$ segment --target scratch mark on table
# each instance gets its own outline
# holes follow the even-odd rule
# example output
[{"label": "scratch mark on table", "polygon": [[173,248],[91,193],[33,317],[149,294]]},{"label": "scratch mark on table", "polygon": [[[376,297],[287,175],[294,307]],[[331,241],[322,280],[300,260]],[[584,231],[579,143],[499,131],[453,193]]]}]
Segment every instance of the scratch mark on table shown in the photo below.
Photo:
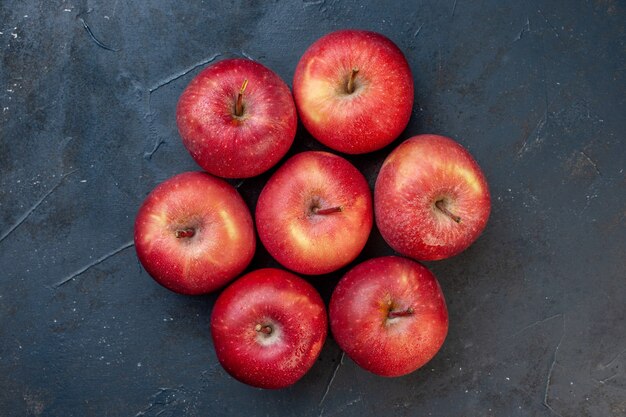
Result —
[{"label": "scratch mark on table", "polygon": [[557,344],[553,354],[553,359],[551,364],[549,370],[546,380],[546,384],[543,401],[543,405],[554,414],[560,417],[563,417],[557,411],[553,409],[549,402],[549,398],[550,386],[552,382],[552,376],[557,360],[558,351],[561,345],[564,338],[565,332],[565,316],[561,314],[563,321],[563,325],[561,335],[558,344]]},{"label": "scratch mark on table", "polygon": [[101,263],[134,245],[134,241],[128,241],[118,248],[112,251],[107,253],[90,263],[77,270],[61,280],[52,285],[55,289],[63,285],[89,270],[93,267]]},{"label": "scratch mark on table", "polygon": [[601,369],[605,369],[613,364],[622,354],[626,353],[626,349],[625,349],[621,351],[614,357],[614,358],[607,363],[603,365],[599,365]]},{"label": "scratch mark on table", "polygon": [[149,412],[153,412],[154,408],[161,407],[163,408],[155,414],[155,417],[158,416],[168,409],[171,410],[171,407],[175,407],[179,404],[179,399],[175,397],[177,393],[181,393],[181,390],[175,388],[161,387],[156,393],[150,396],[149,404],[147,407],[135,414],[135,417],[139,417],[144,416]]},{"label": "scratch mark on table", "polygon": [[145,159],[150,160],[160,147],[166,142],[163,138],[159,136],[152,124],[154,120],[151,107],[151,95],[160,88],[169,84],[181,78],[197,68],[212,62],[222,55],[221,53],[216,53],[182,70],[168,76],[162,79],[152,86],[147,89],[147,110],[148,126],[151,136],[155,136],[154,144],[151,150],[145,151],[143,155]]},{"label": "scratch mark on table", "polygon": [[533,327],[544,323],[554,319],[558,317],[562,317],[562,314],[557,314],[537,321],[530,324],[522,328],[514,333],[510,336],[507,338],[512,338],[523,332],[528,329]]},{"label": "scratch mark on table", "polygon": [[306,6],[315,5],[320,5],[325,3],[325,0],[319,0],[309,1],[303,0],[303,4],[306,8]]},{"label": "scratch mark on table", "polygon": [[599,176],[602,176],[601,172],[598,167],[594,160],[589,157],[584,151],[580,151],[580,152],[589,162],[592,165]]},{"label": "scratch mark on table", "polygon": [[190,72],[196,69],[201,66],[205,65],[212,62],[216,59],[222,54],[216,53],[207,58],[200,61],[186,68],[171,75],[166,77],[158,82],[153,86],[149,88],[149,95],[156,91],[160,88],[186,75]]},{"label": "scratch mark on table", "polygon": [[[527,152],[530,150],[533,145],[541,142],[540,135],[544,128],[546,124],[547,120],[547,110],[545,110],[543,115],[539,119],[534,128],[524,139],[523,143],[517,153],[518,158],[523,156]],[[534,138],[531,145],[531,136]]]},{"label": "scratch mark on table", "polygon": [[0,242],[1,242],[17,229],[43,202],[46,198],[54,192],[63,182],[65,178],[72,174],[78,170],[74,170],[66,174],[63,174],[58,182],[49,190],[32,205],[27,211],[20,216],[17,220],[5,233],[0,236]]},{"label": "scratch mark on table", "polygon": [[[535,145],[539,145],[543,142],[542,133],[548,121],[549,116],[548,112],[550,105],[548,97],[548,88],[546,78],[545,62],[542,59],[543,87],[544,111],[542,116],[539,119],[533,131],[529,132],[524,139],[523,143],[517,153],[518,158],[522,157],[527,152]],[[533,136],[534,138],[531,143],[530,137]]]},{"label": "scratch mark on table", "polygon": [[117,5],[118,5],[119,0],[115,0],[115,3],[114,3],[112,12],[111,17],[115,17]]},{"label": "scratch mark on table", "polygon": [[322,411],[318,417],[329,417],[334,416],[338,414],[342,415],[347,408],[352,406],[362,401],[362,397],[358,397],[358,398],[351,400],[347,402],[343,405],[339,407],[335,410],[329,414],[325,415],[323,409]]},{"label": "scratch mark on table", "polygon": [[256,59],[250,55],[245,52],[246,51],[241,50],[241,55],[244,57],[249,60],[256,61]]},{"label": "scratch mark on table", "polygon": [[454,0],[454,1],[451,14],[451,18],[453,18],[454,17],[457,5],[457,1],[459,0]]},{"label": "scratch mark on table", "polygon": [[150,160],[154,154],[161,146],[161,145],[165,144],[165,140],[157,135],[154,146],[153,146],[152,150],[144,152],[144,158],[148,160]]},{"label": "scratch mark on table", "polygon": [[343,351],[342,350],[339,361],[335,367],[331,377],[328,382],[324,393],[318,405],[319,406],[321,406],[325,400],[327,396],[328,395],[333,382],[336,377],[340,367],[343,365],[343,361],[345,356],[345,352]]},{"label": "scratch mark on table", "polygon": [[619,374],[620,373],[614,373],[614,374],[608,377],[601,380],[594,379],[597,383],[601,384],[605,384],[605,383],[610,381],[616,378]]},{"label": "scratch mark on table", "polygon": [[424,24],[422,23],[415,32],[413,36],[414,38],[418,38],[417,37],[421,31],[422,27],[423,29]]},{"label": "scratch mark on table", "polygon": [[522,27],[522,28],[515,39],[512,41],[514,42],[518,41],[522,39],[525,33],[530,33],[531,31],[530,26],[530,22],[528,17],[527,16],[526,22]]},{"label": "scratch mark on table", "polygon": [[102,42],[96,37],[91,29],[82,17],[78,19],[81,21],[82,25],[90,37],[100,48],[114,52],[118,52],[120,50],[107,45]]},{"label": "scratch mark on table", "polygon": [[[616,360],[622,355],[626,352],[626,348],[616,354],[610,361],[605,364],[599,364],[597,368],[598,370],[603,371],[611,367]],[[604,378],[600,379],[592,377],[591,379],[600,384],[603,384],[610,381],[619,376],[619,371],[615,370],[612,374]]]}]

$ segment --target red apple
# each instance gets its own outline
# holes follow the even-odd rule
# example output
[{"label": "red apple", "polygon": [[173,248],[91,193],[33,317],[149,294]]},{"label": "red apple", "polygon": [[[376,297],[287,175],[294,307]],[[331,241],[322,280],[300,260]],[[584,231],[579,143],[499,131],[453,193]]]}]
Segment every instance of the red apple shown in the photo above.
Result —
[{"label": "red apple", "polygon": [[176,176],[160,184],[151,192],[143,203],[136,218],[134,239],[137,254],[142,265],[157,282],[170,290],[184,294],[198,294],[207,293],[223,286],[242,272],[252,259],[256,244],[252,220],[248,207],[235,189],[222,180],[201,172],[187,172]]},{"label": "red apple", "polygon": [[302,274],[321,274],[334,271],[354,260],[362,250],[368,238],[373,222],[373,214],[370,190],[364,176],[345,159],[329,153],[309,151],[295,155],[276,171],[261,192],[256,207],[256,223],[259,236],[268,252],[283,266]]},{"label": "red apple", "polygon": [[393,42],[381,34],[358,30],[341,30],[324,36],[309,47],[298,63],[294,76],[293,89],[296,105],[302,122],[308,131],[320,142],[337,151],[352,154],[366,153],[382,148],[397,138],[407,125],[411,114],[414,94],[413,81],[410,68],[402,52]]},{"label": "red apple", "polygon": [[490,213],[490,196],[486,179],[475,160],[463,147],[451,139],[436,135],[420,135],[409,139],[397,147],[384,161],[376,182],[374,195],[377,226],[386,242],[399,253],[419,260],[438,260],[453,256],[464,250],[477,239],[485,227]]},{"label": "red apple", "polygon": [[226,178],[240,178],[256,176],[274,166],[286,153],[294,140],[297,124],[297,114],[289,88],[276,74],[259,63],[243,59],[227,59],[208,67],[193,79],[181,96],[177,108],[177,124],[184,144],[196,162],[209,173]]},{"label": "red apple", "polygon": [[327,334],[327,320],[325,306],[319,294],[310,284],[293,274],[279,269],[262,269],[248,273],[228,287],[217,299],[211,317],[211,332],[218,359],[227,372],[240,381],[256,387],[276,389],[288,386],[299,380],[313,365],[321,350]]},{"label": "red apple", "polygon": [[340,280],[331,297],[329,314],[332,333],[340,348],[360,366],[373,373],[388,377],[405,375],[418,369],[434,357],[444,342],[448,328],[448,314],[443,294],[435,277],[427,268],[416,262],[405,258],[389,256],[369,260],[354,267]]}]

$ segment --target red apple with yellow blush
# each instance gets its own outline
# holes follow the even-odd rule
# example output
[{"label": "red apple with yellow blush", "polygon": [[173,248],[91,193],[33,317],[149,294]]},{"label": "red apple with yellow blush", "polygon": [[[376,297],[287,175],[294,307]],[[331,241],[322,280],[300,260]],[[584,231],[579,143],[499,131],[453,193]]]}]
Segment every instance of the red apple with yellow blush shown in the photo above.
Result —
[{"label": "red apple with yellow blush", "polygon": [[490,195],[486,179],[479,166],[466,149],[452,139],[437,135],[419,135],[405,141],[392,151],[383,163],[375,185],[375,212],[377,225],[385,241],[400,254],[419,260],[440,260],[456,255],[471,245],[485,229],[490,212]]},{"label": "red apple with yellow blush", "polygon": [[350,154],[360,154],[375,151],[389,144],[401,134],[410,119],[414,97],[413,81],[410,68],[401,50],[388,38],[378,33],[360,30],[340,30],[324,36],[309,47],[300,60],[296,68],[293,84],[294,99],[303,125],[317,140],[334,150]]},{"label": "red apple with yellow blush", "polygon": [[329,309],[331,329],[334,337],[341,349],[361,367],[378,375],[390,377],[408,374],[423,366],[439,351],[446,337],[448,328],[448,315],[445,301],[440,287],[434,275],[423,265],[406,258],[391,256],[371,259],[354,267],[339,281],[332,295]]},{"label": "red apple with yellow blush", "polygon": [[191,295],[209,293],[223,286],[241,273],[252,260],[256,244],[253,223],[249,209],[234,187],[222,180],[201,172],[187,172],[175,176],[157,186],[144,201],[136,217],[134,239],[138,258],[146,270],[158,283],[175,292]]},{"label": "red apple with yellow blush", "polygon": [[261,64],[248,59],[226,59],[206,68],[192,80],[180,97],[177,108],[177,124],[184,145],[198,164],[209,173],[226,178],[244,178],[256,176],[272,167],[286,154],[294,139],[297,126],[297,115],[290,90],[279,76]]},{"label": "red apple with yellow blush", "polygon": [[268,181],[260,194],[256,208],[256,224],[259,237],[270,254],[285,267],[300,273],[312,275],[328,273],[343,267],[356,258],[365,245],[372,227],[373,215],[371,193],[364,177],[353,165],[343,158],[326,152],[309,151],[297,154],[285,162]]},{"label": "red apple with yellow blush", "polygon": [[272,389],[284,388],[295,383],[313,366],[323,346],[327,333],[327,319],[325,306],[319,294],[309,283],[293,274],[282,270],[269,268],[254,271],[245,275],[226,288],[216,301],[211,317],[211,332],[218,360],[227,372],[239,381],[256,387]]}]

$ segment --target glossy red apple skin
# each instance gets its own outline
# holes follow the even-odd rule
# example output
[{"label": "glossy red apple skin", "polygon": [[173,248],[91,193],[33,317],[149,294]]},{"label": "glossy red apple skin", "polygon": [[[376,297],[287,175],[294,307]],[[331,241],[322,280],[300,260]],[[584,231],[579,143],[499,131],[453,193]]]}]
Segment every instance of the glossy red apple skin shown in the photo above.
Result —
[{"label": "glossy red apple skin", "polygon": [[[332,149],[349,154],[360,154],[377,150],[387,145],[400,135],[410,119],[414,97],[413,81],[411,71],[404,55],[392,41],[378,33],[359,30],[340,30],[322,37],[309,47],[300,60],[295,71],[293,86],[294,97],[300,118],[306,129],[319,141]],[[353,93],[348,93],[346,88],[353,69],[359,69],[354,79],[355,87]]]},{"label": "glossy red apple skin", "polygon": [[[385,241],[398,253],[419,260],[438,260],[454,256],[469,247],[483,231],[489,218],[491,203],[487,181],[478,164],[462,146],[450,138],[437,135],[419,135],[402,142],[384,161],[377,179],[374,192],[376,223]],[[442,201],[443,207],[457,218],[458,222],[437,207],[437,201]]]},{"label": "glossy red apple skin", "polygon": [[[353,165],[343,158],[326,152],[310,151],[295,155],[279,168],[269,180],[259,196],[256,208],[256,224],[259,237],[270,254],[285,267],[302,274],[314,275],[332,272],[346,265],[357,257],[367,241],[373,222],[373,213],[371,193],[364,177]],[[327,214],[316,214],[314,210],[340,207],[340,211]]]},{"label": "glossy red apple skin", "polygon": [[[259,63],[244,59],[226,59],[205,69],[192,80],[180,97],[177,108],[177,123],[184,145],[198,164],[209,173],[226,178],[245,178],[258,175],[272,167],[286,154],[294,139],[297,126],[297,114],[291,93],[287,85],[273,72]],[[247,83],[242,95],[243,111],[241,117],[235,114],[236,101],[245,79]]]},{"label": "glossy red apple skin", "polygon": [[[388,377],[400,376],[413,372],[431,360],[440,349],[446,337],[448,328],[448,314],[442,291],[434,275],[425,266],[406,258],[390,256],[371,259],[354,267],[340,280],[331,297],[329,311],[332,334],[343,351],[361,367],[375,374]],[[406,312],[405,316],[389,317],[389,311]]]},{"label": "glossy red apple skin", "polygon": [[[277,269],[268,268],[250,272],[231,284],[219,297],[214,306],[211,318],[211,332],[218,359],[226,371],[239,381],[256,387],[274,389],[283,388],[295,383],[311,368],[319,355],[327,334],[327,318],[325,306],[319,294],[309,283],[289,272]],[[270,334],[258,330],[267,326],[272,329]]]},{"label": "glossy red apple skin", "polygon": [[144,201],[136,217],[134,239],[138,258],[146,270],[158,283],[175,292],[192,295],[211,292],[223,286],[242,272],[251,261],[255,251],[256,242],[251,214],[244,201],[234,188],[222,180],[202,172],[187,172],[175,176],[157,186]]}]

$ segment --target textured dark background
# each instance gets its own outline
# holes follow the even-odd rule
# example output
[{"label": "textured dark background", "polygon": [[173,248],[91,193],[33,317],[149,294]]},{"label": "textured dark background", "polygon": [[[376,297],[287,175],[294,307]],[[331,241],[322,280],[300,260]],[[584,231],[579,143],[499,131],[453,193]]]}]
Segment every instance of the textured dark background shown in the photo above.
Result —
[{"label": "textured dark background", "polygon": [[[0,416],[363,416],[626,416],[626,166],[625,43],[626,4],[616,1],[327,1],[131,2],[114,0],[46,2],[1,0],[0,5]],[[414,73],[417,99],[411,123],[398,141],[428,131],[455,137],[473,153],[489,179],[493,200],[492,216],[483,236],[467,251],[452,259],[429,264],[440,280],[449,304],[450,336],[438,356],[422,370],[398,379],[382,379],[359,369],[329,338],[314,368],[297,385],[282,391],[255,390],[229,378],[217,363],[209,332],[209,315],[216,296],[188,297],[173,294],[154,283],[138,264],[132,245],[133,218],[142,200],[156,184],[179,172],[198,169],[177,136],[174,109],[181,90],[210,60],[246,55],[269,66],[290,84],[296,63],[308,45],[325,33],[350,26],[386,33],[405,53]],[[381,162],[394,145],[374,154],[348,158],[364,172],[372,187]],[[268,175],[236,184],[251,207]],[[361,258],[392,253],[375,230]],[[340,274],[311,279],[327,300]],[[323,148],[300,129],[292,152]],[[252,267],[276,265],[261,247]]]}]

